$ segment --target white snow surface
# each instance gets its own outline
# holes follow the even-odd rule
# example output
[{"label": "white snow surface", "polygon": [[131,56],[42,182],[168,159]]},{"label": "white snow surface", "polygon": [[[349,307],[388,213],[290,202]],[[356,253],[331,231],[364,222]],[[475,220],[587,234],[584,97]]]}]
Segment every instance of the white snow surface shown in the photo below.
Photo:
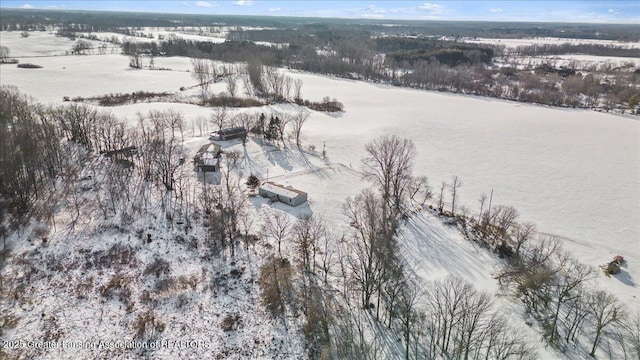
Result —
[{"label": "white snow surface", "polygon": [[[103,44],[98,41],[83,39],[70,40],[65,37],[57,37],[51,32],[30,31],[28,37],[22,37],[20,31],[0,31],[0,43],[8,48],[10,52],[9,56],[21,58],[27,57],[50,56],[60,56],[71,51],[74,45],[80,40],[88,42],[95,48]],[[21,62],[30,62],[24,59],[20,59]],[[113,45],[108,44],[109,48]]]},{"label": "white snow surface", "polygon": [[546,44],[557,45],[565,43],[576,44],[592,44],[607,45],[620,46],[632,48],[640,48],[640,42],[622,42],[609,40],[595,39],[556,38],[552,37],[534,37],[532,38],[506,39],[486,38],[467,38],[462,41],[474,43],[483,43],[497,45],[503,45],[508,48],[514,48],[520,46],[528,46],[536,44]]}]

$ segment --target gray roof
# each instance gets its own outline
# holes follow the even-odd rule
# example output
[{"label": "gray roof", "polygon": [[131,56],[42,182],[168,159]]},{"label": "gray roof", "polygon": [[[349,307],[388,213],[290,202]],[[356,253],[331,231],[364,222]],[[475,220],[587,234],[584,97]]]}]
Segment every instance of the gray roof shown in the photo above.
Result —
[{"label": "gray roof", "polygon": [[271,182],[264,182],[259,188],[265,190],[277,195],[282,196],[289,198],[295,198],[300,195],[305,195],[306,193],[296,189],[290,186],[285,187],[285,186]]}]

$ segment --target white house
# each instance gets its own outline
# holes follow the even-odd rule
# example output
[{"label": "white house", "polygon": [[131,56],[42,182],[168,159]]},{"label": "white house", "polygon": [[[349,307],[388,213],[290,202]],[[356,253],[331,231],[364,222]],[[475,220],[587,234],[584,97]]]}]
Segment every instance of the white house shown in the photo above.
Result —
[{"label": "white house", "polygon": [[288,205],[293,206],[297,206],[302,204],[307,201],[307,193],[296,189],[290,186],[285,186],[271,182],[264,182],[259,188],[259,194],[263,197],[271,199],[275,201],[279,201]]}]

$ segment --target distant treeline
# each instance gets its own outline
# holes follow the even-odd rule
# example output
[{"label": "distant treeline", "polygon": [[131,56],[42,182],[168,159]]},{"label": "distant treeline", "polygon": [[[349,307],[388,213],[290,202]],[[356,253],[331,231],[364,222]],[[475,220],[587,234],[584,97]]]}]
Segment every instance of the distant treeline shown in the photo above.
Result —
[{"label": "distant treeline", "polygon": [[613,45],[595,44],[578,44],[565,43],[561,44],[536,44],[528,46],[519,46],[510,52],[520,56],[562,55],[571,54],[576,54],[602,56],[640,58],[640,49]]},{"label": "distant treeline", "polygon": [[[253,59],[263,65],[289,68],[353,79],[387,82],[399,86],[441,91],[462,93],[557,106],[600,108],[620,111],[628,109],[634,111],[640,97],[640,89],[631,85],[637,83],[640,76],[638,71],[618,71],[606,75],[582,74],[569,67],[559,68],[546,64],[522,70],[515,66],[487,67],[496,52],[500,54],[504,48],[429,39],[401,39],[394,45],[392,39],[371,39],[367,41],[358,41],[360,34],[337,34],[325,31],[309,43],[293,41],[286,47],[263,46],[247,41],[227,41],[223,43],[201,42],[176,38],[154,43],[123,43],[123,50],[129,55],[134,51],[155,55],[182,56],[213,59],[228,62],[243,62],[247,59]],[[585,49],[607,50],[608,47],[586,45]],[[382,50],[390,51],[383,56],[378,53]],[[324,42],[325,46],[320,46],[315,42]]]},{"label": "distant treeline", "polygon": [[[238,62],[257,57],[266,65],[281,65],[286,56],[286,50],[278,49],[274,47],[262,46],[250,42],[242,41],[229,41],[222,43],[217,43],[202,41],[185,40],[180,38],[161,41],[157,51],[167,56],[185,56],[201,58],[206,58],[228,62]],[[141,49],[152,51],[154,45],[141,43],[136,45]],[[128,54],[126,41],[123,47],[126,54]]]},{"label": "distant treeline", "polygon": [[262,16],[240,16],[201,14],[179,14],[91,11],[69,11],[38,9],[13,9],[3,8],[0,14],[0,30],[38,29],[45,26],[77,24],[86,25],[86,31],[112,31],[119,27],[165,27],[188,26],[245,26],[269,28],[288,29],[292,32],[298,31],[319,30],[330,28],[339,31],[362,30],[378,34],[409,36],[418,34],[434,36],[463,37],[513,38],[534,37],[548,37],[636,41],[640,41],[640,28],[634,24],[596,24],[562,23],[506,22],[398,20],[380,19],[341,19]]}]

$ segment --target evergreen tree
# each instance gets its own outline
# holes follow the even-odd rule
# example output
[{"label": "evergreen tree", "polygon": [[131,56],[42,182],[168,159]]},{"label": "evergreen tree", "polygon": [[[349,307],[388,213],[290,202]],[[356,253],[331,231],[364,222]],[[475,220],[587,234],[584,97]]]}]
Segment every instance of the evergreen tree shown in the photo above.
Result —
[{"label": "evergreen tree", "polygon": [[256,188],[259,187],[260,183],[260,181],[255,175],[251,174],[248,178],[246,184],[249,189],[253,192],[255,192]]},{"label": "evergreen tree", "polygon": [[265,133],[265,138],[268,140],[275,140],[275,141],[279,140],[279,128],[281,120],[277,117],[272,116],[269,123],[268,127]]},{"label": "evergreen tree", "polygon": [[254,133],[259,134],[264,134],[265,130],[265,124],[266,118],[264,114],[265,113],[261,113],[259,117],[258,122],[253,131]]}]

